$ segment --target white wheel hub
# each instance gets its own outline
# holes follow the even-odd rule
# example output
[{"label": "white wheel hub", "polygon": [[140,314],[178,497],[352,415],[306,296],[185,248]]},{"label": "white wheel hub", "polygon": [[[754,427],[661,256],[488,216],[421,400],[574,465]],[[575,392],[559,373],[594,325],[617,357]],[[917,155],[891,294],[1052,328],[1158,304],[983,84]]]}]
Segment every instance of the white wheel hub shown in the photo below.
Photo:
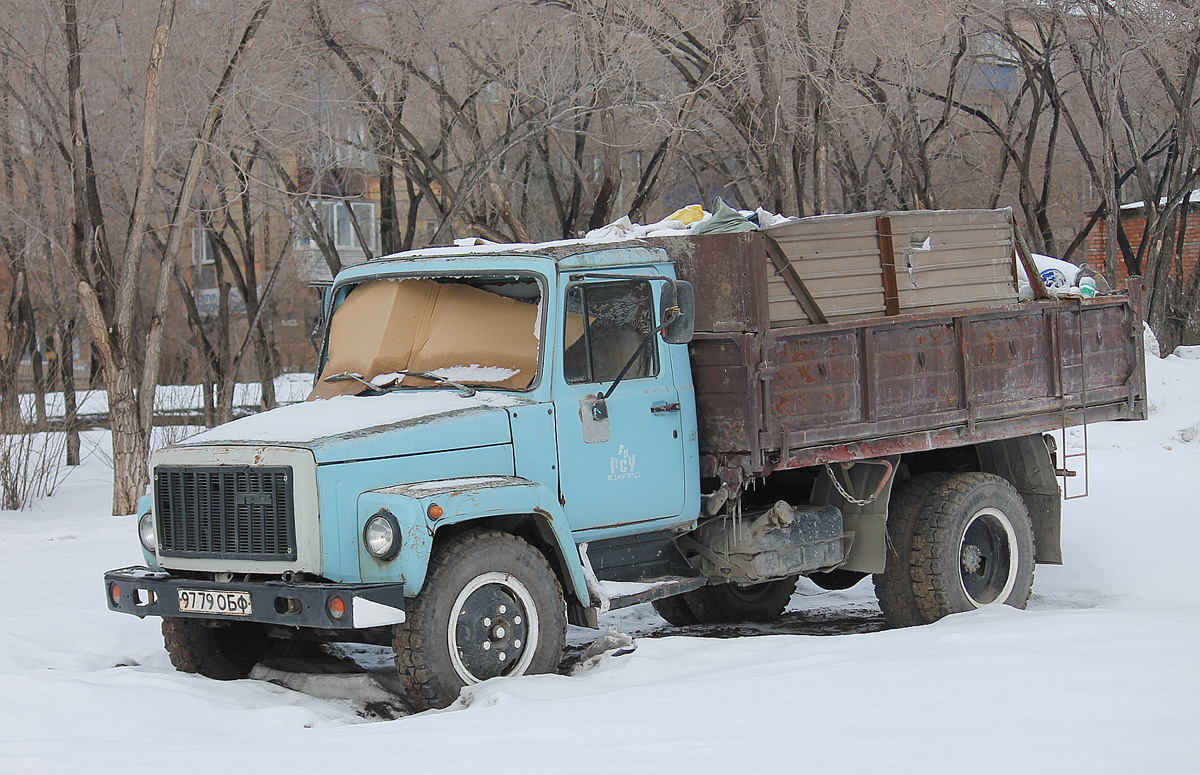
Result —
[{"label": "white wheel hub", "polygon": [[958,546],[959,580],[962,591],[971,605],[977,608],[987,605],[1001,604],[1007,601],[1016,584],[1020,560],[1017,537],[1010,518],[1000,509],[986,507],[973,514],[966,524]]},{"label": "white wheel hub", "polygon": [[537,655],[535,645],[538,641],[539,619],[535,602],[527,587],[512,574],[490,571],[479,575],[466,584],[455,598],[447,628],[447,641],[451,663],[458,677],[468,686],[493,677],[523,675]]}]

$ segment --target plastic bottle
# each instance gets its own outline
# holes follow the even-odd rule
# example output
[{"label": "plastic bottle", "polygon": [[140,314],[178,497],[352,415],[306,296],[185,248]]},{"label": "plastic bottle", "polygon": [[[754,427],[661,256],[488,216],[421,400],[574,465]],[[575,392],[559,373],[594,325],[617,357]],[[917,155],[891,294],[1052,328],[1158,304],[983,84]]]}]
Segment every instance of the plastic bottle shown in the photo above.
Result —
[{"label": "plastic bottle", "polygon": [[1093,269],[1086,263],[1081,265],[1077,277],[1076,282],[1082,289],[1082,282],[1084,278],[1091,278],[1094,289],[1094,295],[1106,295],[1112,293],[1113,290],[1111,285],[1103,275]]}]

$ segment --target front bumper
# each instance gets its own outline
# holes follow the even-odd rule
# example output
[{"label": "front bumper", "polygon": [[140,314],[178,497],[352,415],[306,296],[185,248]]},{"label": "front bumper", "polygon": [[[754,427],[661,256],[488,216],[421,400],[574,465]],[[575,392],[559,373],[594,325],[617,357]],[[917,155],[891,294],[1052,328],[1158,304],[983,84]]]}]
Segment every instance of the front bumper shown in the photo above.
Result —
[{"label": "front bumper", "polygon": [[[301,582],[287,583],[283,581],[217,582],[177,578],[139,565],[110,571],[105,574],[105,589],[109,610],[143,616],[149,615],[235,621],[248,621],[289,626],[345,630],[392,625],[405,621],[403,583],[348,584]],[[179,590],[250,593],[251,615],[233,615],[214,612],[196,613],[179,611]],[[336,595],[343,599],[345,614],[339,619],[330,613],[328,602]]]}]

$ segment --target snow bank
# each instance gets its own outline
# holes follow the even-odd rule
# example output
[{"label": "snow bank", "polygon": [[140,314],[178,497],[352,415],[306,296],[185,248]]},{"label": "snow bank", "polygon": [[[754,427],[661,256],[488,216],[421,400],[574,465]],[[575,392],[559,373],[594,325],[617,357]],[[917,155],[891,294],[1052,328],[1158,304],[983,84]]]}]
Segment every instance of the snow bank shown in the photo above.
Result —
[{"label": "snow bank", "polygon": [[1143,342],[1145,354],[1148,360],[1151,356],[1154,358],[1162,358],[1161,351],[1160,342],[1149,324],[1144,322],[1143,325]]},{"label": "snow bank", "polygon": [[[1163,359],[1146,358],[1149,411],[1148,421],[1098,424],[1088,427],[1088,452],[1090,497],[1065,502],[1063,522],[1064,566],[1038,566],[1034,594],[1048,596],[1056,601],[1144,608],[1200,603],[1200,585],[1196,584],[1191,563],[1183,560],[1184,547],[1200,546],[1200,520],[1195,517],[1195,480],[1200,468],[1200,403],[1195,399],[1200,383],[1200,361],[1170,355]],[[1076,428],[1067,433],[1068,448],[1074,452],[1082,451],[1083,430]],[[1082,491],[1083,461],[1077,457],[1070,463],[1081,475],[1068,483],[1068,492]]]},{"label": "snow bank", "polygon": [[[585,724],[605,741],[606,755],[629,763],[633,772],[710,773],[724,772],[1079,773],[1181,771],[1197,749],[1192,733],[1195,717],[1176,681],[1193,690],[1200,687],[1195,674],[1179,674],[1187,645],[1200,635],[1200,623],[1180,617],[1145,618],[1133,613],[1090,610],[1035,612],[995,609],[945,620],[929,627],[844,637],[779,636],[698,642],[688,638],[640,639],[635,654],[604,661],[582,677],[543,676],[518,682],[491,682],[466,692],[466,713],[408,720],[414,763],[469,767],[471,754],[438,750],[417,735],[444,734],[474,737],[485,727],[489,737],[536,745],[529,732]],[[571,761],[569,772],[606,773],[602,761]],[[550,755],[531,755],[528,771],[553,772]]]},{"label": "snow bank", "polygon": [[[202,387],[196,385],[159,385],[155,393],[155,408],[160,411],[200,411],[203,407]],[[281,405],[304,400],[312,388],[313,375],[308,373],[290,373],[281,375],[273,381],[277,400]],[[106,413],[108,408],[107,393],[101,389],[76,391],[77,415],[97,415]],[[235,407],[259,407],[261,400],[261,385],[257,383],[239,383],[235,385],[233,403]],[[46,394],[47,415],[51,417],[63,417],[65,410],[61,392]],[[34,394],[23,394],[21,398],[22,411],[30,418],[34,415]]]},{"label": "snow bank", "polygon": [[[928,627],[833,636],[783,635],[750,638],[638,637],[632,654],[589,659],[577,674],[492,681],[471,689],[454,709],[379,723],[362,723],[370,705],[386,698],[383,681],[256,672],[264,679],[219,683],[173,671],[163,650],[157,621],[108,613],[102,600],[102,571],[141,562],[133,517],[107,517],[110,475],[102,454],[105,434],[85,433],[87,460],[37,512],[0,512],[0,712],[0,768],[9,773],[124,773],[153,766],[176,773],[373,771],[383,766],[413,772],[563,773],[872,772],[903,773],[1081,773],[1190,772],[1200,754],[1200,659],[1200,590],[1193,573],[1198,527],[1195,502],[1200,443],[1188,430],[1200,427],[1200,352],[1189,347],[1147,365],[1152,419],[1090,427],[1091,497],[1065,503],[1063,567],[1039,566],[1030,610],[991,609],[955,616]],[[824,592],[806,584],[792,601],[799,621],[841,609],[875,617],[869,582],[843,592]],[[670,633],[647,605],[611,613],[602,620],[628,632]],[[387,653],[362,649],[354,657],[374,669],[387,669]],[[572,641],[582,642],[595,634],[572,629]],[[1076,448],[1083,434],[1072,431],[1067,444]]]}]

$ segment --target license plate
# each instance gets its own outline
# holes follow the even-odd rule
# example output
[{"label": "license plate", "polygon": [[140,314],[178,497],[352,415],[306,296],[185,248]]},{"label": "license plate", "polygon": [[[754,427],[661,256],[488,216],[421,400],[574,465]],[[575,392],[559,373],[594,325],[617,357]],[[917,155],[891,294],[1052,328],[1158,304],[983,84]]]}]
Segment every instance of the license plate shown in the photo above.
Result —
[{"label": "license plate", "polygon": [[220,591],[179,589],[178,594],[178,607],[180,612],[199,613],[210,613],[227,615],[246,616],[252,614],[252,607],[250,593],[242,591]]}]

